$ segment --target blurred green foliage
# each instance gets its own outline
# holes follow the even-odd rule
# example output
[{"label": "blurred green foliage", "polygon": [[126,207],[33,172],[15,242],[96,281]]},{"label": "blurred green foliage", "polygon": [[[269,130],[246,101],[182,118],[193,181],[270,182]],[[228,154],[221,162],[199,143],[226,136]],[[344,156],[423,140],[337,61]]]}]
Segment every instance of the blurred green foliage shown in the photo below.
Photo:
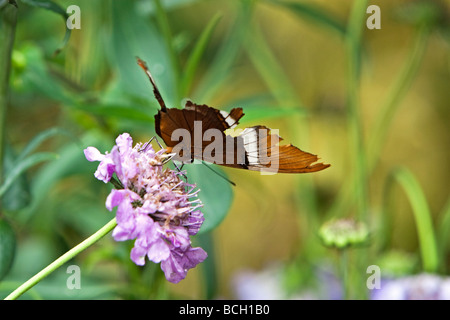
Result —
[{"label": "blurred green foliage", "polygon": [[[3,167],[0,254],[0,296],[4,296],[62,254],[104,225],[113,216],[103,205],[111,187],[93,178],[95,164],[85,160],[82,150],[88,146],[109,151],[120,133],[129,131],[135,142],[148,140],[155,135],[153,117],[159,108],[145,75],[136,64],[136,55],[147,62],[167,105],[180,107],[186,98],[225,110],[238,106],[245,108],[241,127],[260,124],[279,129],[284,140],[319,156],[333,167],[317,174],[261,176],[257,173],[213,167],[219,174],[227,176],[238,185],[234,187],[202,165],[185,166],[189,180],[200,187],[206,221],[196,241],[208,250],[209,258],[178,285],[167,284],[158,265],[135,266],[128,257],[132,243],[116,243],[108,236],[69,263],[82,267],[81,291],[66,288],[67,275],[65,265],[23,296],[29,299],[149,299],[234,297],[231,278],[240,268],[262,268],[274,259],[284,263],[286,293],[317,286],[313,270],[329,263],[340,269],[335,253],[323,247],[317,235],[320,226],[331,219],[352,217],[365,222],[371,233],[369,245],[351,250],[348,257],[350,297],[365,297],[365,266],[378,263],[398,274],[400,256],[421,263],[405,272],[423,271],[448,273],[450,216],[449,180],[449,113],[450,54],[449,3],[443,2],[381,0],[382,30],[368,30],[365,26],[365,1],[325,1],[231,0],[227,1],[173,0],[96,1],[80,0],[43,1],[18,1],[16,30],[11,60]],[[68,31],[61,16],[72,3],[81,7],[81,29]],[[5,266],[12,255],[3,251],[10,224],[14,240],[18,245],[11,270]],[[406,196],[397,191],[399,185],[406,191]]]}]

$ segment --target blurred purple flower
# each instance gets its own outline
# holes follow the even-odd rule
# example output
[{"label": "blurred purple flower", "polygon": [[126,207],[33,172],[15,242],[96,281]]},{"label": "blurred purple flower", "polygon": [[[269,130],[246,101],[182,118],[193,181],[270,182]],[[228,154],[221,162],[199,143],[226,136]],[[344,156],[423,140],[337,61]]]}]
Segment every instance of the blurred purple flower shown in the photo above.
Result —
[{"label": "blurred purple flower", "polygon": [[163,149],[156,153],[150,143],[144,144],[139,143],[132,147],[132,138],[127,132],[116,138],[116,144],[109,153],[101,154],[95,147],[88,147],[83,151],[88,161],[101,161],[94,175],[98,179],[106,183],[112,180],[114,173],[124,189],[113,189],[106,200],[106,208],[110,211],[117,206],[116,218],[117,225],[113,232],[113,236],[116,241],[122,241],[136,239],[130,257],[138,265],[144,265],[146,256],[155,263],[161,263],[161,267],[168,281],[177,283],[186,277],[187,271],[206,259],[207,253],[201,248],[192,248],[190,237],[198,232],[204,220],[203,213],[198,209],[203,206],[197,196],[198,190],[194,191],[195,186],[184,182],[180,177],[182,173],[168,169],[164,169],[163,165],[168,156]]},{"label": "blurred purple flower", "polygon": [[437,275],[424,273],[418,275],[410,276],[394,279],[385,279],[381,281],[381,289],[373,289],[371,293],[371,299],[376,300],[450,300],[450,277],[441,277]]},{"label": "blurred purple flower", "polygon": [[313,273],[317,281],[317,286],[313,283],[300,287],[294,291],[288,291],[285,282],[289,280],[286,277],[286,266],[278,262],[273,262],[261,270],[257,271],[247,269],[238,271],[233,275],[232,280],[231,287],[235,298],[242,300],[278,300],[282,299],[303,300],[342,299],[342,291],[340,283],[332,273],[327,266],[319,266],[313,269]]}]

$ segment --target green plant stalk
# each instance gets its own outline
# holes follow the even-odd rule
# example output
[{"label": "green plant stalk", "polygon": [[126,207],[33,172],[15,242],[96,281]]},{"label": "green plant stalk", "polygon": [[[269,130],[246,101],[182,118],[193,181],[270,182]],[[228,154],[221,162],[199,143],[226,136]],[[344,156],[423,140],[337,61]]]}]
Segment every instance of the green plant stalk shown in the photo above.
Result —
[{"label": "green plant stalk", "polygon": [[15,300],[50,274],[65,263],[95,243],[107,234],[117,225],[116,218],[114,218],[88,238],[64,254],[34,276],[20,286],[4,299],[7,300]]},{"label": "green plant stalk", "polygon": [[[349,181],[356,186],[356,191],[354,194],[354,199],[356,203],[356,218],[367,223],[368,219],[368,177],[366,151],[364,145],[364,134],[361,114],[360,109],[360,98],[361,58],[361,48],[363,29],[365,27],[366,9],[368,4],[368,0],[354,0],[347,27],[347,33],[345,39],[348,69],[347,72],[347,118],[349,129],[349,135],[351,150],[350,155],[354,162],[354,177]],[[360,270],[367,265],[367,252],[359,251],[358,267]],[[362,285],[358,285],[355,289],[359,298],[366,298],[366,294],[362,292]],[[357,284],[364,283],[363,274],[358,274]],[[348,286],[348,278],[346,281],[346,286]],[[348,299],[348,293],[346,288],[346,294]],[[349,213],[343,212],[347,215]]]},{"label": "green plant stalk", "polygon": [[179,89],[180,89],[179,96],[183,97],[189,94],[198,66],[203,55],[210,40],[214,30],[222,16],[222,13],[216,13],[205,28],[202,33],[199,37],[186,63],[183,74],[181,77]]},{"label": "green plant stalk", "polygon": [[237,2],[231,1],[226,2],[236,5],[237,16],[230,30],[221,44],[212,62],[209,66],[200,82],[191,96],[195,96],[198,101],[203,101],[205,102],[211,100],[218,91],[223,85],[224,81],[230,77],[230,71],[234,64],[238,55],[241,51],[243,42],[245,41],[249,26],[252,20],[252,16],[255,5],[255,1],[241,1]]},{"label": "green plant stalk", "polygon": [[346,28],[344,24],[340,20],[335,18],[335,16],[329,13],[320,6],[297,2],[287,1],[267,0],[267,2],[272,3],[281,7],[282,6],[287,8],[294,14],[307,21],[307,20],[314,23],[323,28],[327,28],[331,31],[336,32],[340,36],[345,36]]},{"label": "green plant stalk", "polygon": [[446,253],[447,255],[450,239],[450,197],[447,202],[443,211],[442,211],[438,225],[437,236],[437,242],[439,250],[440,267],[440,271],[444,274],[448,271],[447,269],[448,267],[446,263]]},{"label": "green plant stalk", "polygon": [[[428,272],[436,272],[439,264],[438,251],[435,234],[433,226],[432,217],[426,198],[422,190],[420,185],[412,173],[406,168],[401,167],[393,170],[387,181],[385,192],[384,207],[384,217],[383,225],[390,226],[390,216],[387,209],[387,199],[390,194],[394,181],[396,181],[401,185],[407,196],[413,211],[419,242],[423,269]],[[390,234],[390,230],[385,233]]]},{"label": "green plant stalk", "polygon": [[343,296],[344,300],[346,300],[350,299],[350,291],[349,274],[348,270],[349,266],[349,259],[348,257],[349,253],[347,248],[343,248],[345,249],[341,249],[338,251],[340,262],[340,269],[342,284],[343,292]]},{"label": "green plant stalk", "polygon": [[0,182],[3,182],[3,156],[5,136],[5,123],[9,93],[9,78],[11,66],[11,58],[14,41],[17,18],[17,4],[13,1],[9,1],[0,8],[0,61],[0,83]]},{"label": "green plant stalk", "polygon": [[352,157],[355,159],[355,185],[357,186],[355,195],[358,207],[357,214],[362,221],[367,221],[368,193],[368,178],[366,160],[366,155],[364,147],[363,129],[360,111],[359,91],[360,87],[361,61],[361,41],[368,0],[355,0],[353,5],[347,30],[346,43],[348,62],[348,80],[347,78],[348,94],[347,112],[350,129],[350,136],[353,149]]}]

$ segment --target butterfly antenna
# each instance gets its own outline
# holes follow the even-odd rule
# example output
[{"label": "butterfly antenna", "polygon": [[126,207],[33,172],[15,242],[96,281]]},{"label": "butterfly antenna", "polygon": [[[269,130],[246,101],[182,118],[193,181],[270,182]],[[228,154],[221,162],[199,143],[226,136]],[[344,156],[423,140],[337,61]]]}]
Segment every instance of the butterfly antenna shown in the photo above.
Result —
[{"label": "butterfly antenna", "polygon": [[185,178],[186,181],[186,183],[188,179],[186,175],[182,172],[182,169],[184,165],[183,162],[180,168],[173,160],[172,162],[177,171]]},{"label": "butterfly antenna", "polygon": [[142,60],[138,57],[136,57],[138,65],[144,70],[148,77],[153,87],[153,91],[156,99],[160,105],[162,111],[166,111],[166,106],[164,101],[160,93],[152,76],[147,66],[146,62]]},{"label": "butterfly antenna", "polygon": [[204,165],[213,172],[231,184],[231,185],[236,186],[236,184],[232,181],[230,180],[226,177],[222,175],[216,171],[212,168],[211,167],[211,166],[207,164],[202,160],[202,164]]}]

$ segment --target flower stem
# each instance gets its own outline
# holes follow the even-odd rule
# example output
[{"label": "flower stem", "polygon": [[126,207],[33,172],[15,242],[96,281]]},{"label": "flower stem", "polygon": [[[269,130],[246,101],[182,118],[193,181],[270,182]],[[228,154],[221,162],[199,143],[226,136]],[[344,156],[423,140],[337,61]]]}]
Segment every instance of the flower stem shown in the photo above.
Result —
[{"label": "flower stem", "polygon": [[[407,169],[403,167],[398,167],[391,172],[386,183],[384,199],[384,218],[383,225],[391,226],[391,215],[388,214],[387,205],[389,196],[392,190],[393,182],[397,181],[403,189],[407,196],[412,209],[416,225],[422,261],[423,269],[427,272],[437,272],[439,264],[438,246],[436,241],[436,237],[433,224],[432,215],[425,195],[419,183],[413,174]],[[383,244],[387,244],[387,239],[384,239]]]},{"label": "flower stem", "polygon": [[27,281],[20,286],[18,288],[5,298],[5,300],[15,300],[54,271],[58,268],[81,252],[89,247],[99,240],[107,234],[117,225],[116,218],[114,218],[100,229],[88,238],[64,254],[49,265]]},{"label": "flower stem", "polygon": [[365,15],[365,11],[367,7],[367,0],[355,0],[353,6],[347,28],[346,43],[348,62],[348,73],[347,84],[348,90],[347,115],[351,141],[353,149],[353,159],[355,159],[355,183],[356,187],[355,199],[357,200],[358,216],[363,221],[367,221],[368,195],[368,178],[366,161],[366,152],[364,144],[362,119],[360,109],[360,100],[359,96],[360,92],[361,62],[361,45]]},{"label": "flower stem", "polygon": [[349,268],[348,257],[348,250],[349,249],[346,248],[339,250],[340,260],[340,264],[341,262],[340,268],[343,292],[343,299],[348,301],[349,297],[349,292],[350,286],[349,281],[348,266]]}]

